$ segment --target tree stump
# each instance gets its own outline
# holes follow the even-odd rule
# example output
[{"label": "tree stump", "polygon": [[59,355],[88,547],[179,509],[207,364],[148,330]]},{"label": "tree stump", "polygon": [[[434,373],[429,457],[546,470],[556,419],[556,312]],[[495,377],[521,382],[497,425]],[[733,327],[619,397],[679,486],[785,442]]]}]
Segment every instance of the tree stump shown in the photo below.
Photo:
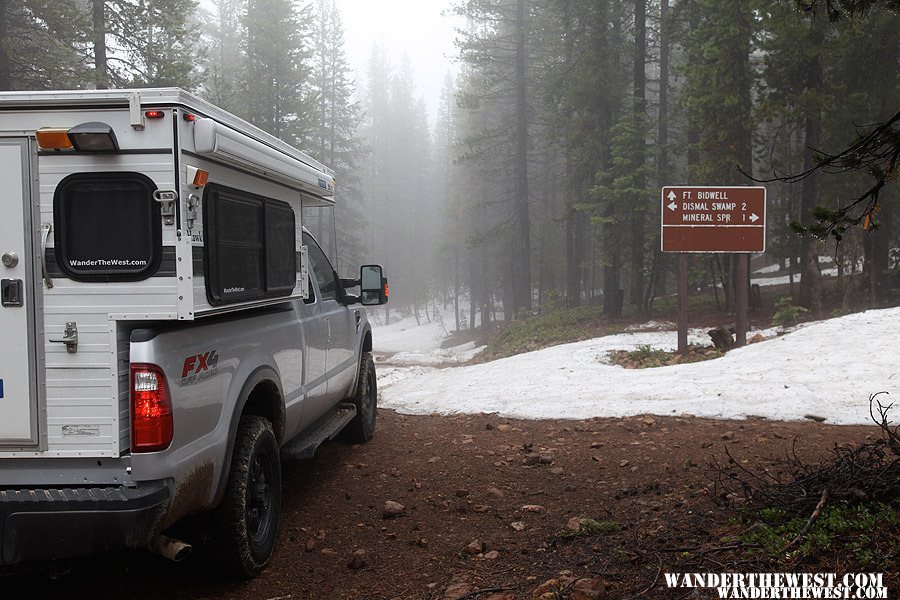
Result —
[{"label": "tree stump", "polygon": [[735,343],[732,330],[722,328],[714,329],[707,331],[716,349],[726,352],[734,348]]}]

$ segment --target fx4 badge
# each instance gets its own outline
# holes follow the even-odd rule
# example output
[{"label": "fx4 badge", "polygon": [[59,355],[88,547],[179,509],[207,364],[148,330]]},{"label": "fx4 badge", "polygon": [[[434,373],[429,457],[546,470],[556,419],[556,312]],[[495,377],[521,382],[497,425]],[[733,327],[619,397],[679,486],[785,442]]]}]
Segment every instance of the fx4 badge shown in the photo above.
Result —
[{"label": "fx4 badge", "polygon": [[184,360],[180,384],[183,386],[199,382],[214,376],[217,372],[219,356],[216,349],[208,352],[188,357]]}]

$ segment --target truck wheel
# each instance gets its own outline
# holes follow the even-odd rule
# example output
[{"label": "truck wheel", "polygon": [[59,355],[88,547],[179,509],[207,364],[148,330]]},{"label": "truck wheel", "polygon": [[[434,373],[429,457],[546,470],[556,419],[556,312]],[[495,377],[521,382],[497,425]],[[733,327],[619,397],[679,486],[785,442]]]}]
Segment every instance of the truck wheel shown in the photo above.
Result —
[{"label": "truck wheel", "polygon": [[375,365],[371,353],[366,352],[362,355],[355,395],[351,400],[356,407],[358,413],[345,429],[346,437],[349,441],[359,443],[369,442],[375,433],[377,414],[377,386]]},{"label": "truck wheel", "polygon": [[254,577],[265,567],[273,554],[281,505],[281,468],[278,444],[271,425],[268,420],[258,416],[243,416],[239,424],[225,496],[217,512],[217,518],[214,522],[217,536],[221,541],[220,551],[236,575],[245,578]]}]

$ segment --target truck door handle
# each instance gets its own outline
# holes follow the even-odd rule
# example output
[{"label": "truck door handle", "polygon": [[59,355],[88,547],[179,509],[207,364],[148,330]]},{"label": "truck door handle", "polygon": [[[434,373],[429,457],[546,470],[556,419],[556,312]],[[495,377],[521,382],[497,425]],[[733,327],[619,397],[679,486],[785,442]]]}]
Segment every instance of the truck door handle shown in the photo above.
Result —
[{"label": "truck door handle", "polygon": [[2,307],[20,307],[24,306],[24,289],[23,280],[19,279],[2,279],[2,295]]}]

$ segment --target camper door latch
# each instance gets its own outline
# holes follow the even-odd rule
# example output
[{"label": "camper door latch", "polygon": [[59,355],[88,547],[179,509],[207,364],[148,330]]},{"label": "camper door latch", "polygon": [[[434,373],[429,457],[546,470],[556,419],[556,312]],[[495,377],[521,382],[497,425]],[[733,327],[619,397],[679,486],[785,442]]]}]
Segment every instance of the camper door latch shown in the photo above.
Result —
[{"label": "camper door latch", "polygon": [[175,221],[176,211],[175,206],[178,199],[178,193],[172,190],[156,190],[153,194],[154,200],[160,204],[161,214],[164,219],[164,223],[169,226],[174,225]]},{"label": "camper door latch", "polygon": [[2,307],[24,307],[24,291],[23,280],[19,279],[2,279]]},{"label": "camper door latch", "polygon": [[53,343],[62,343],[66,345],[66,349],[68,353],[76,353],[78,346],[78,338],[77,323],[73,322],[67,322],[65,328],[63,337],[60,339],[50,339],[49,341]]}]

